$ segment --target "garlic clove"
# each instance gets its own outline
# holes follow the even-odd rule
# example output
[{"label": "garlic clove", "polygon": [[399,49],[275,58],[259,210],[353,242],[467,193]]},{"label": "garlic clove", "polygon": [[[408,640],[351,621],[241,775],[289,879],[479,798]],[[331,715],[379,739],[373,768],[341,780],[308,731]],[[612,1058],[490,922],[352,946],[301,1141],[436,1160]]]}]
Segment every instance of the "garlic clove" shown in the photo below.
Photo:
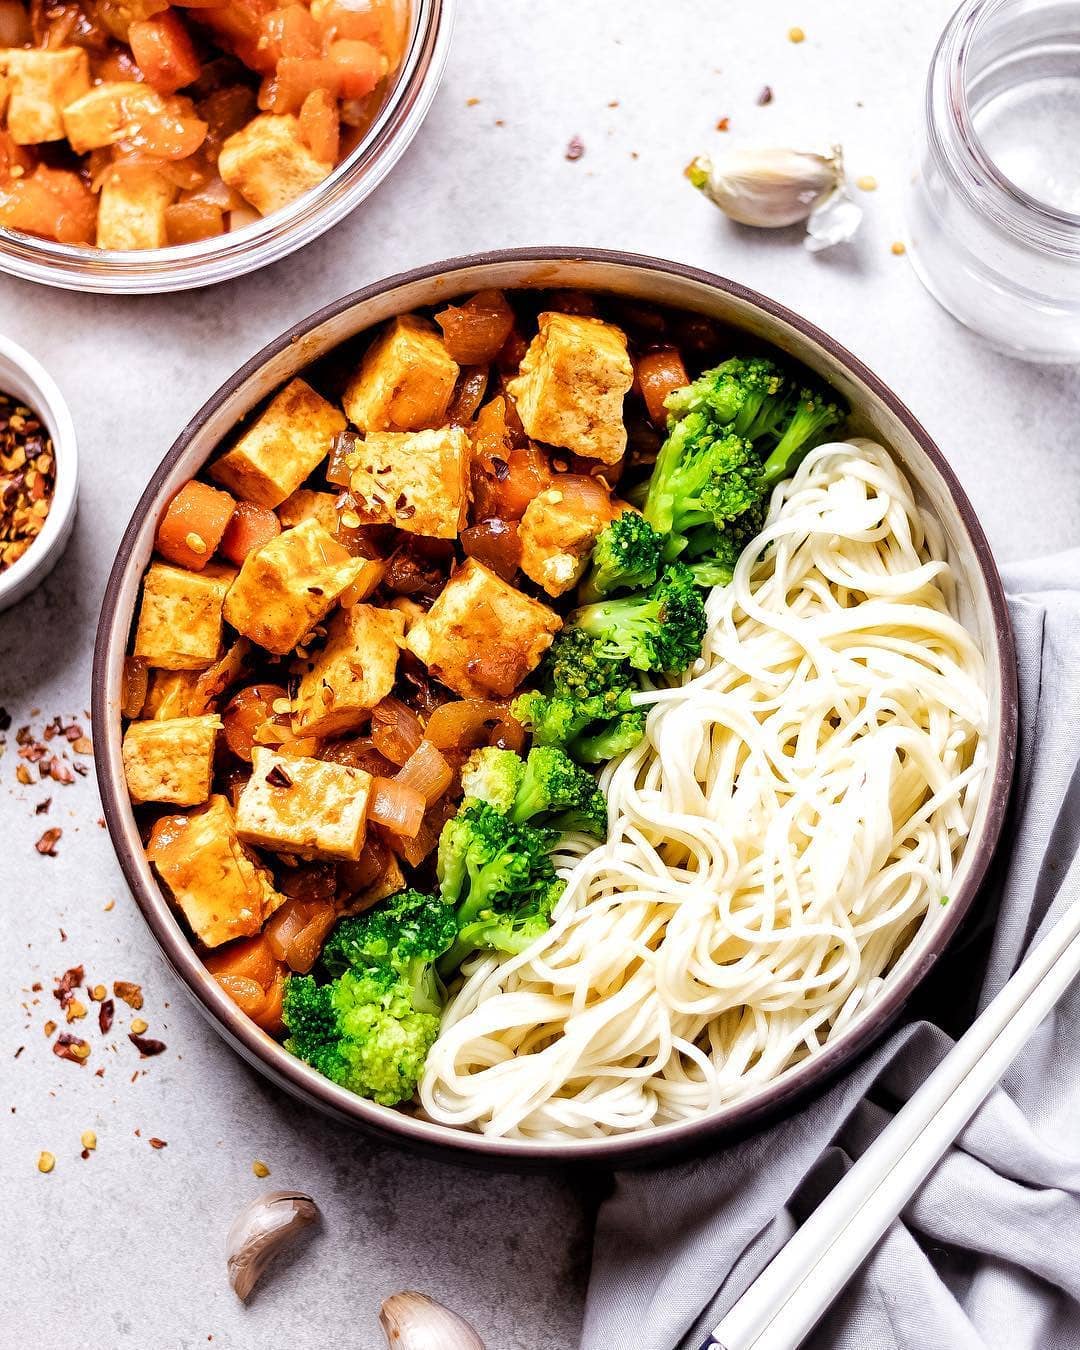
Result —
[{"label": "garlic clove", "polygon": [[299,1232],[317,1220],[319,1211],[311,1196],[298,1192],[275,1191],[258,1196],[238,1213],[229,1230],[226,1242],[227,1266],[230,1284],[241,1300],[246,1300],[257,1282],[276,1255],[294,1241]]},{"label": "garlic clove", "polygon": [[862,208],[848,196],[846,189],[842,186],[812,211],[807,220],[807,233],[803,242],[808,252],[817,253],[851,239],[859,228],[863,215]]},{"label": "garlic clove", "polygon": [[381,1305],[380,1318],[390,1350],[484,1350],[483,1342],[472,1326],[457,1314],[424,1294],[414,1291],[402,1291],[387,1298]]},{"label": "garlic clove", "polygon": [[732,219],[742,224],[763,228],[780,228],[804,221],[844,184],[842,148],[834,145],[828,153],[781,148],[733,147],[715,161],[700,155],[686,169],[687,179]]}]

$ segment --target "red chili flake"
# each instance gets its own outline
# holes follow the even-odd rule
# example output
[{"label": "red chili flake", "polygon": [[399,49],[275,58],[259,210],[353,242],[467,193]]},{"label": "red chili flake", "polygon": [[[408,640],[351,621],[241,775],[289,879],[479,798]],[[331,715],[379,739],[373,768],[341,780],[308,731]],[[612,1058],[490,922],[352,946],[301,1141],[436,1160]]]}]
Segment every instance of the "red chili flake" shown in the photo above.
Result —
[{"label": "red chili flake", "polygon": [[108,1033],[113,1023],[115,1007],[114,1003],[112,999],[106,999],[99,1005],[99,1014],[98,1019],[100,1032],[104,1035]]},{"label": "red chili flake", "polygon": [[765,106],[769,104],[773,101],[773,92],[770,86],[765,85],[757,96],[757,101],[758,106]]},{"label": "red chili flake", "polygon": [[35,806],[35,814],[39,815],[47,813],[51,804],[51,797],[44,799]]},{"label": "red chili flake", "polygon": [[584,155],[585,151],[584,143],[580,136],[576,135],[571,138],[568,144],[565,153],[565,158],[570,161],[577,161]]},{"label": "red chili flake", "polygon": [[143,1057],[155,1056],[166,1050],[166,1044],[162,1041],[147,1037],[135,1032],[128,1032],[129,1039],[139,1050]]},{"label": "red chili flake", "polygon": [[57,982],[53,991],[53,995],[59,1002],[62,1009],[66,1009],[73,997],[75,989],[84,982],[84,968],[81,964],[65,971]]},{"label": "red chili flake", "polygon": [[15,738],[17,744],[21,746],[29,743],[32,739],[31,730],[29,725],[24,725],[17,729]]},{"label": "red chili flake", "polygon": [[65,1032],[58,1035],[52,1046],[53,1053],[63,1059],[72,1061],[84,1065],[90,1052],[89,1042]]},{"label": "red chili flake", "polygon": [[727,132],[730,128],[730,118],[726,116],[719,118],[716,124],[715,129],[720,132]]},{"label": "red chili flake", "polygon": [[95,1071],[95,1076],[101,1077],[103,1078],[105,1074],[105,1070],[104,1066],[99,1066]]},{"label": "red chili flake", "polygon": [[62,835],[62,830],[58,827],[52,827],[44,832],[34,845],[36,849],[42,856],[56,856],[56,845]]},{"label": "red chili flake", "polygon": [[159,1150],[165,1148],[167,1145],[167,1141],[156,1137],[151,1137],[148,1142],[152,1148]]},{"label": "red chili flake", "polygon": [[59,928],[58,930],[61,942],[67,942],[67,934],[63,928]]},{"label": "red chili flake", "polygon": [[89,1149],[83,1148],[80,1154],[81,1159],[86,1160],[90,1157]]},{"label": "red chili flake", "polygon": [[25,1048],[24,1046],[19,1046],[14,1053],[14,1058],[17,1059],[23,1052]]},{"label": "red chili flake", "polygon": [[89,771],[86,765],[80,763],[76,763],[71,766],[78,775],[85,777]]},{"label": "red chili flake", "polygon": [[18,753],[20,758],[32,763],[37,763],[44,757],[47,752],[45,745],[27,743],[20,746]]},{"label": "red chili flake", "polygon": [[73,742],[83,737],[84,733],[83,729],[78,723],[72,723],[62,728],[63,734],[68,741]]},{"label": "red chili flake", "polygon": [[54,754],[49,761],[47,767],[42,765],[42,776],[44,777],[46,772],[56,783],[67,784],[73,783],[75,777],[72,766]]},{"label": "red chili flake", "polygon": [[491,462],[495,477],[497,481],[505,481],[509,476],[509,465],[505,460],[493,456]]},{"label": "red chili flake", "polygon": [[269,785],[280,788],[287,788],[293,786],[293,781],[284,769],[279,765],[274,765],[266,775],[265,780]]}]

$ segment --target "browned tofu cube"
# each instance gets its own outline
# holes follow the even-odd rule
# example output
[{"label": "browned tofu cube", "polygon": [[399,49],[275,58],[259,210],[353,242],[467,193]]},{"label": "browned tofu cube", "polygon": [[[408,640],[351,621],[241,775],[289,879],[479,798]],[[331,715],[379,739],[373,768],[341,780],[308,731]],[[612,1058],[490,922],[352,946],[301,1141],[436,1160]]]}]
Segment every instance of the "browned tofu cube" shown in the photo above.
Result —
[{"label": "browned tofu cube", "polygon": [[577,584],[586,568],[597,537],[611,521],[615,513],[610,498],[602,499],[598,493],[595,503],[590,497],[587,504],[575,496],[567,496],[557,482],[554,486],[539,493],[527,506],[519,526],[522,571],[553,597],[561,595]]},{"label": "browned tofu cube", "polygon": [[217,658],[221,644],[223,606],[233,572],[210,564],[200,573],[161,563],[152,563],[144,578],[143,593],[133,653],[146,659],[150,666],[174,670],[198,670],[207,667]]},{"label": "browned tofu cube", "polygon": [[166,802],[181,805],[196,805],[206,801],[210,793],[216,737],[223,723],[215,713],[201,716],[134,722],[130,724],[124,736],[122,752],[126,780],[131,799],[136,802]]},{"label": "browned tofu cube", "polygon": [[337,530],[339,521],[335,495],[331,493],[302,488],[297,488],[280,505],[275,511],[283,528],[290,528],[307,519],[314,519],[324,527],[329,533],[334,534]]},{"label": "browned tofu cube", "polygon": [[101,187],[97,220],[97,247],[125,251],[166,247],[168,243],[165,220],[166,209],[174,199],[177,188],[153,169],[127,167],[109,172]]},{"label": "browned tofu cube", "polygon": [[252,749],[252,774],[240,795],[237,810],[237,831],[242,840],[279,852],[332,859],[353,860],[358,859],[365,840],[367,806],[373,780],[370,774],[361,769],[307,757],[280,755],[260,745]]},{"label": "browned tofu cube", "polygon": [[86,50],[77,46],[45,50],[14,48],[0,50],[0,72],[4,75],[8,88],[7,131],[16,144],[29,145],[64,139],[63,109],[90,89],[89,59]]},{"label": "browned tofu cube", "polygon": [[355,582],[363,569],[365,559],[354,558],[316,522],[309,519],[283,532],[258,549],[249,553],[224,602],[224,617],[239,632],[270,652],[283,655],[291,651],[310,630],[329,612],[343,591]]},{"label": "browned tofu cube", "polygon": [[595,318],[557,313],[544,313],[539,316],[539,330],[522,361],[519,375],[507,383],[507,392],[513,397],[526,434],[538,440],[605,463],[616,463],[625,453],[626,433],[622,412],[624,396],[633,382],[633,370],[627,350],[627,339],[619,328]]},{"label": "browned tofu cube", "polygon": [[358,445],[349,460],[357,459],[349,485],[359,522],[369,524],[393,524],[412,533],[446,539],[456,538],[465,524],[468,510],[471,446],[468,435],[462,427],[451,426],[412,433],[372,432]]},{"label": "browned tofu cube", "polygon": [[347,425],[343,414],[298,377],[280,391],[232,449],[210,466],[209,475],[236,495],[273,509],[285,501],[328,455],[334,438]]},{"label": "browned tofu cube", "polygon": [[470,559],[453,575],[427,614],[409,627],[404,643],[427,667],[434,677],[465,698],[509,697],[538,663],[562,624],[560,617],[545,605],[523,594],[474,559]]},{"label": "browned tofu cube", "polygon": [[395,679],[400,645],[404,634],[405,618],[396,611],[360,604],[339,611],[329,623],[326,645],[304,662],[292,708],[292,729],[298,737],[339,735],[362,724],[370,709],[390,693]]},{"label": "browned tofu cube", "polygon": [[163,113],[166,109],[163,98],[146,84],[133,81],[111,81],[98,85],[66,104],[63,110],[64,134],[75,152],[81,154],[93,149],[111,145],[125,138],[141,117]]},{"label": "browned tofu cube", "polygon": [[269,871],[254,860],[237,837],[233,810],[226,796],[212,796],[206,806],[186,814],[163,816],[156,821],[147,848],[147,855],[195,934],[209,948],[258,932],[269,915],[283,903],[284,897],[276,892]]},{"label": "browned tofu cube", "polygon": [[459,366],[449,355],[438,331],[432,323],[413,315],[405,315],[392,320],[367,351],[358,371],[346,388],[342,403],[351,421],[363,431],[412,431],[433,427],[444,421],[459,373]]},{"label": "browned tofu cube", "polygon": [[333,171],[334,163],[317,159],[301,138],[299,119],[291,114],[277,115],[268,113],[256,117],[224,142],[218,161],[218,172],[225,183],[239,192],[261,215],[266,216],[286,205],[324,180]]}]

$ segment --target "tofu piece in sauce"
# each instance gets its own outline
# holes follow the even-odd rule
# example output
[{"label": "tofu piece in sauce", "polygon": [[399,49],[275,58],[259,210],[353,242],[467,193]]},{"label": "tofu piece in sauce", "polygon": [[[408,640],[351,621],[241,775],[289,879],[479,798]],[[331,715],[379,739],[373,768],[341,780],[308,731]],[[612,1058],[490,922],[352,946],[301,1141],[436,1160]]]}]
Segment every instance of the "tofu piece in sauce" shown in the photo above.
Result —
[{"label": "tofu piece in sauce", "polygon": [[609,498],[603,500],[598,492],[596,502],[586,505],[576,500],[567,500],[557,481],[555,485],[539,493],[528,505],[521,520],[518,531],[521,548],[521,570],[554,598],[575,587],[586,569],[596,539],[619,511]]},{"label": "tofu piece in sauce", "polygon": [[334,163],[317,159],[301,137],[299,120],[295,115],[266,113],[258,116],[223,142],[218,161],[218,172],[225,183],[236,190],[263,216],[278,210],[320,183],[333,171]]},{"label": "tofu piece in sauce", "polygon": [[370,709],[388,695],[393,687],[405,623],[403,614],[361,603],[339,611],[329,623],[326,645],[304,663],[292,707],[292,729],[298,737],[338,735],[362,725]]},{"label": "tofu piece in sauce", "polygon": [[438,680],[465,698],[508,697],[537,665],[563,623],[559,616],[545,605],[523,594],[476,560],[470,558],[453,575],[428,612],[409,627],[404,643]]},{"label": "tofu piece in sauce", "polygon": [[625,334],[615,326],[595,318],[551,312],[539,314],[539,330],[521,363],[519,375],[507,382],[507,392],[513,398],[524,429],[531,438],[609,464],[619,461],[626,449],[626,430],[623,420],[623,400],[634,379]]},{"label": "tofu piece in sauce", "polygon": [[285,655],[328,613],[344,590],[354,583],[364,568],[365,559],[352,557],[316,520],[308,519],[279,535],[248,555],[224,602],[224,617],[236,630],[273,654]]},{"label": "tofu piece in sauce", "polygon": [[342,413],[298,377],[283,388],[242,436],[233,448],[210,466],[209,475],[237,496],[271,509],[286,501],[329,453],[335,436],[346,428],[346,420]]},{"label": "tofu piece in sauce", "polygon": [[357,372],[345,390],[343,406],[351,421],[363,431],[413,431],[434,426],[444,421],[459,373],[459,366],[450,356],[434,324],[415,315],[405,315],[393,320],[368,349]]},{"label": "tofu piece in sauce", "polygon": [[166,209],[177,195],[175,186],[155,170],[127,168],[110,172],[102,184],[99,200],[96,243],[99,248],[127,251],[165,247],[168,243],[166,227]]},{"label": "tofu piece in sauce", "polygon": [[207,800],[210,794],[217,732],[223,727],[221,720],[216,714],[132,722],[123,739],[122,754],[128,791],[135,802],[165,802],[180,805],[197,805]]},{"label": "tofu piece in sauce", "polygon": [[147,848],[147,855],[198,939],[210,948],[258,932],[269,915],[283,903],[285,897],[276,892],[270,872],[255,861],[237,838],[234,812],[226,796],[213,795],[206,806],[185,814],[161,816],[155,823]]},{"label": "tofu piece in sauce", "polygon": [[277,508],[276,512],[282,528],[290,528],[307,519],[314,519],[332,534],[337,530],[339,521],[334,494],[305,488],[297,488]]},{"label": "tofu piece in sauce", "polygon": [[393,524],[411,533],[445,539],[456,539],[467,520],[471,447],[468,435],[462,427],[450,426],[412,433],[382,432],[370,433],[363,442],[359,442],[351,457],[358,461],[352,472],[350,488],[357,516],[363,524]]},{"label": "tofu piece in sauce", "polygon": [[0,74],[6,77],[8,96],[6,128],[13,141],[20,145],[38,144],[63,139],[65,132],[63,113],[65,107],[90,91],[90,72],[88,54],[84,48],[73,46],[42,50],[11,48],[0,51]]},{"label": "tofu piece in sauce", "polygon": [[199,574],[163,563],[153,563],[146,573],[133,654],[144,658],[150,666],[174,670],[200,670],[210,665],[217,657],[221,646],[223,606],[234,572],[211,563]]},{"label": "tofu piece in sauce", "polygon": [[237,810],[237,832],[242,841],[272,850],[312,858],[357,860],[365,841],[367,806],[373,780],[370,774],[361,769],[306,757],[281,755],[260,745],[252,748],[252,775],[240,795]]},{"label": "tofu piece in sauce", "polygon": [[63,129],[72,149],[79,154],[114,144],[129,134],[129,129],[141,116],[156,115],[165,112],[164,99],[146,84],[135,81],[107,81],[90,89],[80,97],[66,104],[63,111]]}]

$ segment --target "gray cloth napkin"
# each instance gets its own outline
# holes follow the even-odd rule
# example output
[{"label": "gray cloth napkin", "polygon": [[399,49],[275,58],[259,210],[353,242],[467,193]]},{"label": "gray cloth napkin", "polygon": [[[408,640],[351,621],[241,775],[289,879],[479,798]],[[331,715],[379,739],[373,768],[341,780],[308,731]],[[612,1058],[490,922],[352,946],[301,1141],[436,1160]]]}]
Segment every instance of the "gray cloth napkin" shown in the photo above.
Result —
[{"label": "gray cloth napkin", "polygon": [[[696,1350],[742,1291],[953,1045],[942,1024],[958,1032],[1007,980],[1031,942],[1057,917],[1059,878],[1080,844],[1080,549],[1007,569],[1005,578],[1019,657],[1020,751],[1012,805],[993,883],[979,896],[975,932],[942,961],[922,1018],[896,1029],[855,1071],[784,1122],[701,1160],[655,1171],[620,1173],[598,1214],[582,1350]],[[1080,1350],[1080,982],[1046,1021],[806,1345],[824,1350]]]}]

